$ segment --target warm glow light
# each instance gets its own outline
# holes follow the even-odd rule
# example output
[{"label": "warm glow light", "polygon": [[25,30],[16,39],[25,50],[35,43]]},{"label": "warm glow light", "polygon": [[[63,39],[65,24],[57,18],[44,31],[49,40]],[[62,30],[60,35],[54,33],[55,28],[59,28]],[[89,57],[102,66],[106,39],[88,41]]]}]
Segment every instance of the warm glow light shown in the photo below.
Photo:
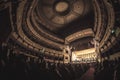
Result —
[{"label": "warm glow light", "polygon": [[73,62],[77,62],[86,63],[95,62],[97,55],[95,51],[95,48],[91,48],[89,49],[82,50],[80,51],[76,51],[72,52],[72,60]]},{"label": "warm glow light", "polygon": [[72,54],[72,61],[74,61],[78,58],[76,58],[76,55],[73,51]]},{"label": "warm glow light", "polygon": [[64,2],[59,2],[56,6],[55,8],[57,12],[63,12],[67,10],[69,6],[68,7],[68,3]]},{"label": "warm glow light", "polygon": [[90,28],[80,31],[68,36],[68,37],[65,38],[66,41],[71,42],[78,39],[88,36],[93,36],[94,34],[92,29]]}]

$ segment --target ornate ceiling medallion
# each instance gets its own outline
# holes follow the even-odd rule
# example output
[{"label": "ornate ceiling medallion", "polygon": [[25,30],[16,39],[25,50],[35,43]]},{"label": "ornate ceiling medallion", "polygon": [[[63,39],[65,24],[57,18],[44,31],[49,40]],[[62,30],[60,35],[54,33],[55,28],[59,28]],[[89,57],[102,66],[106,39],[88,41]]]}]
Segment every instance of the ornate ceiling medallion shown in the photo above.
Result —
[{"label": "ornate ceiling medallion", "polygon": [[70,11],[70,7],[69,2],[65,1],[58,1],[60,2],[55,2],[55,5],[53,7],[54,11],[61,16],[63,16],[67,15]]}]

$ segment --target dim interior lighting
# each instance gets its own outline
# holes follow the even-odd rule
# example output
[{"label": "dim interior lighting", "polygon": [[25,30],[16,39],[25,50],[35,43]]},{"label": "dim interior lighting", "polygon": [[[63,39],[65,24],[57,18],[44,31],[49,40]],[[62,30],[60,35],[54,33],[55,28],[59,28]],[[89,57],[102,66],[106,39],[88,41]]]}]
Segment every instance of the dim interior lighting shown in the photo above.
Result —
[{"label": "dim interior lighting", "polygon": [[118,26],[115,32],[115,33],[117,37],[120,33],[120,28]]}]

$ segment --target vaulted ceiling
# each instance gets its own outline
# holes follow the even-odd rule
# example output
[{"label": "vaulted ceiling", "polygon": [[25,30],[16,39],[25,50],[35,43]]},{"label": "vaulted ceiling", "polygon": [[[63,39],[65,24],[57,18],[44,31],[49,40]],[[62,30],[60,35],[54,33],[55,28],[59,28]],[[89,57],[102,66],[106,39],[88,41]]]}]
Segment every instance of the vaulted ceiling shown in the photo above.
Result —
[{"label": "vaulted ceiling", "polygon": [[[18,44],[24,47],[24,48],[28,48],[38,52],[42,50],[45,50],[45,52],[54,53],[62,53],[63,49],[65,49],[66,45],[69,45],[75,48],[75,50],[81,50],[90,48],[94,47],[93,37],[97,42],[101,43],[100,44],[100,48],[104,45],[104,41],[107,41],[110,35],[109,29],[112,29],[114,26],[114,13],[112,5],[109,1],[105,0],[106,1],[98,0],[11,0],[13,1],[5,0],[7,1],[2,0],[0,3],[1,4],[0,9],[1,13],[6,13],[8,14],[2,16],[2,18],[8,19],[8,24],[12,24],[6,28],[9,30],[8,28],[11,28],[10,34],[9,39]],[[4,24],[6,23],[2,23],[0,24]],[[6,17],[8,16],[9,18]],[[105,32],[107,31],[108,33]]]}]

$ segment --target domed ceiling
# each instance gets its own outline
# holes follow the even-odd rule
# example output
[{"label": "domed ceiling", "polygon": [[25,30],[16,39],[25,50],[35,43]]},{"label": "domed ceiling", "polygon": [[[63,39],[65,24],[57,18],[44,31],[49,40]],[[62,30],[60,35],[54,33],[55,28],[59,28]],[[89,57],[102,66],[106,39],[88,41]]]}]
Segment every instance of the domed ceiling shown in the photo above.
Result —
[{"label": "domed ceiling", "polygon": [[[22,1],[14,1],[12,2],[11,11],[11,16],[13,29],[12,38],[18,41],[16,42],[23,46],[34,50],[39,52],[40,51],[44,49],[46,52],[55,53],[61,53],[65,48],[66,44],[71,44],[71,46],[77,42],[79,41],[83,42],[83,40],[80,40],[80,38],[84,38],[84,39],[85,40],[87,45],[84,45],[84,48],[89,48],[88,47],[88,45],[92,39],[94,35],[93,31],[94,25],[94,16],[93,5],[91,0],[34,0],[36,1],[30,0],[26,0]],[[84,44],[80,43],[76,43],[78,44],[82,46]],[[75,48],[78,50],[83,49],[83,48]],[[83,37],[88,37],[88,38],[85,38]],[[77,47],[77,44],[76,46],[73,47]],[[90,39],[89,36],[90,36],[91,36]]]},{"label": "domed ceiling", "polygon": [[47,53],[62,53],[66,46],[67,45],[73,46],[76,50],[80,50],[88,48],[94,47],[93,37],[94,38],[102,44],[103,38],[104,33],[105,35],[105,30],[109,28],[110,28],[114,27],[112,26],[114,22],[112,18],[114,17],[111,5],[105,0],[106,1],[96,0],[18,0],[14,1],[16,0],[9,1],[9,0],[5,2],[4,1],[0,3],[4,6],[1,10],[7,7],[9,7],[10,16],[10,20],[12,28],[12,32],[10,37],[13,41],[13,43],[15,42],[21,46],[25,47],[24,48],[39,52],[44,50]]},{"label": "domed ceiling", "polygon": [[[47,22],[48,26],[44,26],[48,29],[53,32],[58,34],[64,38],[74,32],[76,32],[76,30],[81,30],[82,28],[93,27],[94,21],[94,15],[92,11],[92,9],[93,9],[91,0],[40,0],[38,4],[38,7],[37,5],[35,10],[37,14],[38,13],[39,16],[37,17],[41,17],[45,22],[46,24]],[[73,29],[74,27],[74,31]]]}]

